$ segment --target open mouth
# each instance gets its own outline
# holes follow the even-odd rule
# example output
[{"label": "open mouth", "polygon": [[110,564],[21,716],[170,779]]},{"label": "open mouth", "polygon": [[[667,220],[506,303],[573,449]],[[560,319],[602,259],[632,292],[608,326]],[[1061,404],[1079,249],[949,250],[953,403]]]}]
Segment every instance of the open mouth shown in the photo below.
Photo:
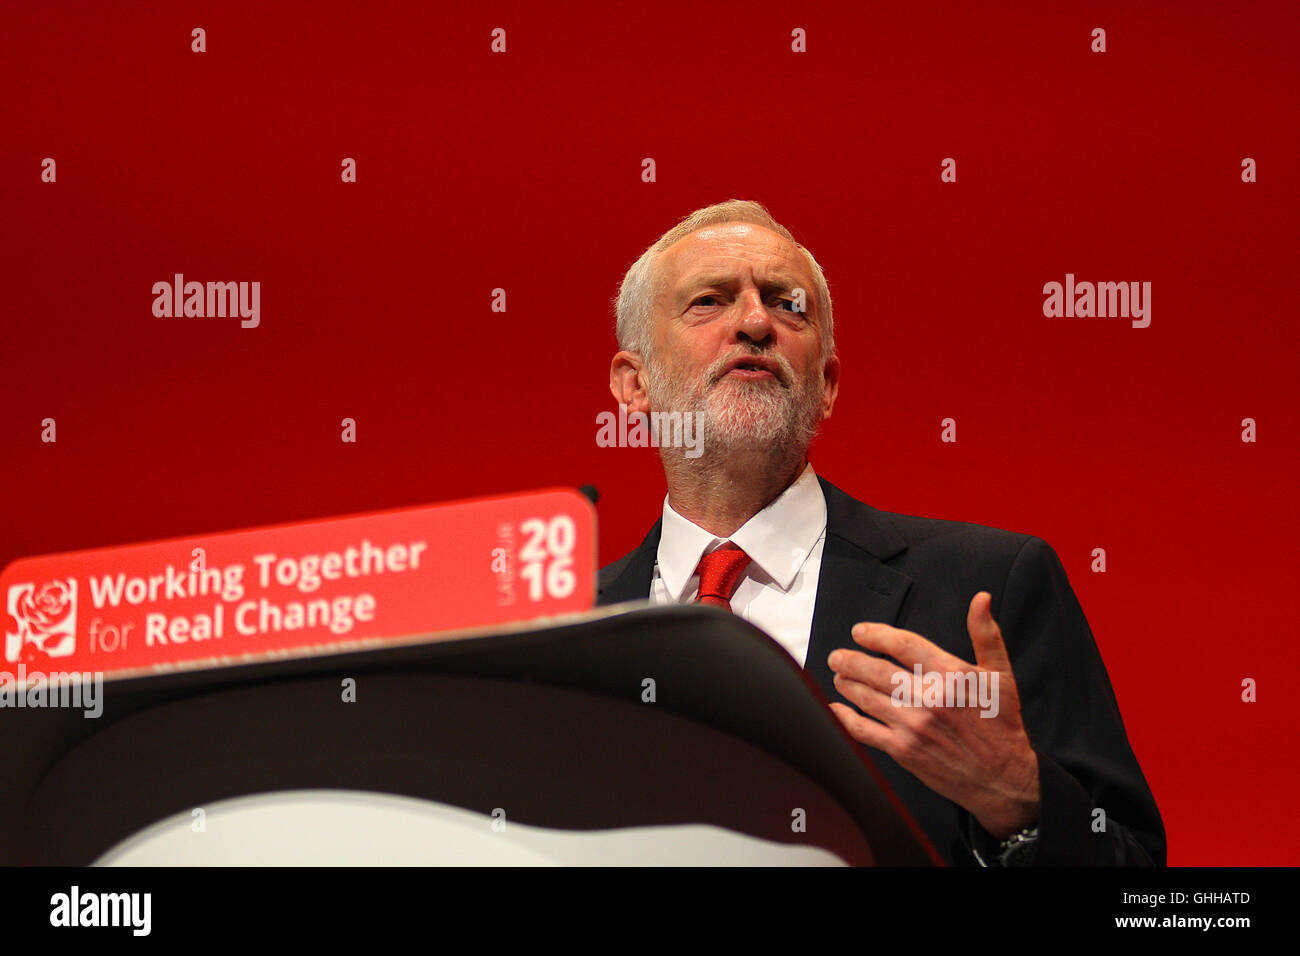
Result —
[{"label": "open mouth", "polygon": [[781,378],[778,370],[771,361],[760,358],[742,359],[735,361],[733,365],[725,371],[722,377],[736,377],[741,379],[758,381],[770,379],[781,383]]},{"label": "open mouth", "polygon": [[763,378],[776,378],[775,374],[767,368],[756,365],[741,364],[730,370],[727,374],[733,376],[756,379]]}]

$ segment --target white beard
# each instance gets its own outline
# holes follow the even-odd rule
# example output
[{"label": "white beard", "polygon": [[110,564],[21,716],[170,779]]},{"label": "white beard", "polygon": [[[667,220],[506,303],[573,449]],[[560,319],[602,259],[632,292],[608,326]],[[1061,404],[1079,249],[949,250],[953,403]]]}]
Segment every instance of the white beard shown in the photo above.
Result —
[{"label": "white beard", "polygon": [[[692,411],[703,415],[703,458],[741,451],[767,450],[774,458],[807,450],[821,423],[824,380],[820,375],[810,382],[799,382],[787,360],[775,352],[751,352],[746,354],[770,358],[781,366],[781,381],[771,379],[749,380],[728,376],[715,381],[733,355],[725,357],[712,365],[700,378],[690,381],[658,367],[656,362],[648,360],[650,406],[652,411]],[[793,382],[789,388],[781,382]]]}]

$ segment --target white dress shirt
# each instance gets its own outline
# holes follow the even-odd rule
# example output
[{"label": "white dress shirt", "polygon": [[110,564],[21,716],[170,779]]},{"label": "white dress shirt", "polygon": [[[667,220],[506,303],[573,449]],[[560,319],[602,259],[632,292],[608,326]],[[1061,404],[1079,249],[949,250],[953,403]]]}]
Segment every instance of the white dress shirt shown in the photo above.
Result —
[{"label": "white dress shirt", "polygon": [[799,477],[774,501],[752,517],[728,539],[717,537],[677,513],[665,497],[661,535],[649,598],[656,604],[693,603],[698,593],[698,564],[703,556],[730,541],[745,551],[752,558],[731,599],[732,611],[762,629],[786,649],[802,668],[806,662],[827,522],[825,497],[810,462]]}]

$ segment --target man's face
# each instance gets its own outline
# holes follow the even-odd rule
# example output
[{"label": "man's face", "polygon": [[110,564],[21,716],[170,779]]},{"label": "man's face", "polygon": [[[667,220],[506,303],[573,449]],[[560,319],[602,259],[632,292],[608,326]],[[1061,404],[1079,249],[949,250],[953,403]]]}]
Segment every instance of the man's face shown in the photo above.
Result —
[{"label": "man's face", "polygon": [[[700,229],[671,246],[659,258],[656,277],[662,284],[653,304],[650,356],[646,363],[648,403],[651,410],[705,412],[705,454],[739,448],[808,446],[820,422],[830,414],[837,388],[839,365],[834,357],[822,360],[821,316],[811,266],[793,243],[762,227],[744,223],[729,223]],[[796,311],[796,289],[803,289],[807,311]]]}]

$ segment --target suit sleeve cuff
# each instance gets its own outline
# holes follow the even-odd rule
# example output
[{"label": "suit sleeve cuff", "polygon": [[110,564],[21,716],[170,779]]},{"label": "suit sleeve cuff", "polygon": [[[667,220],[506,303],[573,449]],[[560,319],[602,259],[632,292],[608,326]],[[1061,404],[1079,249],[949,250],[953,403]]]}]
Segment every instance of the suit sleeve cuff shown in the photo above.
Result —
[{"label": "suit sleeve cuff", "polygon": [[[1039,836],[1033,851],[1023,861],[1023,865],[1056,866],[1100,865],[1105,863],[1105,843],[1092,830],[1093,802],[1090,796],[1072,776],[1048,756],[1036,751],[1038,757],[1040,800],[1038,827]],[[966,810],[960,809],[960,831],[968,849],[982,857],[988,866],[997,866],[999,841],[985,830]]]},{"label": "suit sleeve cuff", "polygon": [[[1072,776],[1049,757],[1036,750],[1038,758],[1040,801],[1038,827],[1039,835],[1034,848],[1022,861],[1021,865],[1064,866],[1094,865],[1105,863],[1104,844],[1092,830],[1093,802],[1090,796]],[[959,808],[959,831],[966,846],[977,859],[982,858],[988,866],[998,866],[1000,840],[988,833],[966,810]]]}]

